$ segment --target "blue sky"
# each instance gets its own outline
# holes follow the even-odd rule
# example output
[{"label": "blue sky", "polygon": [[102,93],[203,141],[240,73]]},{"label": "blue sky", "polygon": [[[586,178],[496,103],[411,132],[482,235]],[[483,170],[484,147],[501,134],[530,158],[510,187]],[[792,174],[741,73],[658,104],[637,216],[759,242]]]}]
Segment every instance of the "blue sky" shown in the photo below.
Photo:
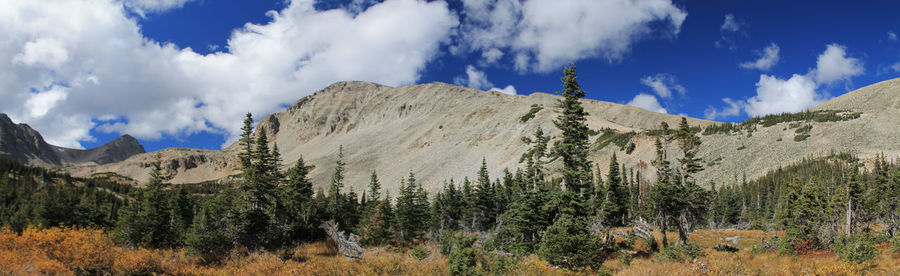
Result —
[{"label": "blue sky", "polygon": [[645,0],[631,1],[464,0],[426,2],[411,0],[282,1],[140,0],[128,1],[98,0],[57,4],[10,2],[0,16],[0,37],[11,42],[0,46],[0,59],[11,63],[0,70],[0,97],[11,99],[0,104],[0,112],[8,113],[16,121],[31,124],[52,143],[73,147],[95,147],[126,133],[136,136],[149,151],[173,146],[216,149],[232,141],[244,112],[253,112],[258,119],[337,80],[353,79],[400,85],[440,81],[486,90],[495,89],[522,94],[559,91],[562,65],[574,61],[587,98],[640,106],[651,110],[723,121],[740,121],[755,115],[802,110],[851,90],[880,81],[900,77],[900,20],[895,19],[900,2],[874,1],[863,4],[849,1],[696,1]]}]

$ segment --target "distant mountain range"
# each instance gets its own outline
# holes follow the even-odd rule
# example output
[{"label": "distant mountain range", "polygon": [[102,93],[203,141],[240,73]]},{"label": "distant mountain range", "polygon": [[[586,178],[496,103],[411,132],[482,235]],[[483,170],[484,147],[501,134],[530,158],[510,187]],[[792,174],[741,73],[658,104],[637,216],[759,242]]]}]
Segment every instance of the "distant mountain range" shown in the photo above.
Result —
[{"label": "distant mountain range", "polygon": [[[492,178],[502,178],[503,169],[516,170],[520,156],[527,148],[520,138],[532,135],[539,126],[551,135],[559,134],[552,121],[557,115],[555,104],[559,97],[551,94],[511,95],[482,91],[441,83],[393,87],[364,82],[339,82],[309,96],[303,97],[284,111],[263,117],[258,126],[264,126],[273,144],[277,143],[287,168],[301,156],[312,166],[311,177],[317,187],[329,184],[339,148],[342,144],[347,165],[346,185],[358,191],[365,190],[371,171],[376,170],[384,187],[394,190],[400,179],[413,171],[429,190],[435,190],[452,177],[458,183],[466,176],[473,178],[484,156]],[[866,162],[881,152],[890,157],[900,156],[900,78],[871,85],[843,95],[803,113],[759,118],[733,125],[688,117],[691,126],[700,126],[702,143],[700,157],[704,159],[705,170],[695,176],[702,183],[733,184],[745,175],[749,179],[757,178],[772,170],[811,155],[826,155],[833,151],[855,153]],[[681,117],[608,102],[583,99],[590,129],[598,131],[591,137],[594,147],[590,158],[605,175],[611,154],[616,153],[620,163],[642,172],[646,180],[653,180],[655,170],[649,163],[654,157],[655,131],[663,120],[675,128]],[[166,149],[159,151],[172,183],[192,183],[221,180],[239,173],[237,158],[239,147],[233,145],[219,151],[188,149]],[[146,181],[150,163],[157,153],[113,155],[128,158],[120,162],[72,162],[81,159],[47,154],[56,148],[26,143],[13,147],[16,160],[39,159],[50,165],[70,165],[65,170],[79,176],[113,172],[132,179],[135,184]],[[3,142],[12,137],[40,137],[37,132],[19,127],[16,133],[3,130]]]},{"label": "distant mountain range", "polygon": [[86,150],[66,148],[48,144],[39,133],[26,124],[15,124],[6,114],[0,113],[0,158],[12,159],[28,165],[62,166],[88,163],[102,165],[122,161],[136,154],[146,153],[143,147],[137,140],[129,135],[124,135],[102,146]]}]

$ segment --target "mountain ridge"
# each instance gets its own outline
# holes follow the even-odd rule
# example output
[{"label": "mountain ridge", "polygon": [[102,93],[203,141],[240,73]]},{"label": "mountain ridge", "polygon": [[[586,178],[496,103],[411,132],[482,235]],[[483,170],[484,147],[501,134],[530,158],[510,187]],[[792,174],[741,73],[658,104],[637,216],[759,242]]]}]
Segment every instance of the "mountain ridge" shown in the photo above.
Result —
[{"label": "mountain ridge", "polygon": [[[441,83],[433,83],[393,87],[368,82],[346,81],[336,83],[296,101],[283,111],[262,117],[256,128],[265,127],[270,142],[278,144],[285,167],[289,167],[302,155],[306,162],[315,166],[310,175],[317,188],[328,184],[332,174],[339,146],[343,146],[347,166],[346,185],[357,191],[365,190],[371,170],[376,170],[385,188],[394,190],[400,179],[412,172],[432,191],[440,187],[443,181],[453,178],[458,182],[465,176],[474,177],[482,158],[486,158],[491,178],[501,178],[503,169],[516,170],[519,157],[526,148],[520,137],[531,135],[539,125],[551,136],[558,133],[552,122],[557,115],[554,106],[559,96],[543,93],[512,95],[483,91]],[[860,98],[889,98],[900,93],[900,79],[873,84],[827,102],[811,110],[859,109],[859,118],[840,121],[783,122],[771,125],[757,124],[750,129],[733,132],[702,135],[701,155],[707,169],[697,174],[697,179],[704,185],[712,181],[721,184],[732,184],[743,172],[750,179],[810,155],[824,155],[833,150],[852,152],[865,159],[883,152],[891,156],[900,156],[900,128],[890,126],[890,122],[900,119],[898,109],[880,99],[875,102],[886,105],[877,110],[864,104],[848,105]],[[619,162],[642,171],[648,182],[655,170],[651,165],[641,166],[654,158],[654,136],[648,134],[663,121],[674,127],[681,117],[603,101],[581,100],[589,114],[587,123],[592,130],[613,129],[618,135],[627,134],[635,147],[631,154],[615,144],[594,150],[589,157],[604,175],[612,153],[618,154]],[[177,164],[172,183],[187,183],[217,180],[238,174],[236,158],[238,146],[232,145],[220,151],[192,151],[190,155],[171,150],[162,151],[164,163]],[[93,167],[77,166],[69,170],[79,175],[118,170],[126,171],[139,182],[146,178],[146,165],[153,152],[134,156],[124,162]],[[707,127],[724,123],[688,118],[692,126]],[[798,128],[809,124],[808,138],[798,139]],[[195,161],[208,160],[185,167],[188,156]],[[874,135],[864,135],[871,127],[879,129]],[[523,121],[523,116],[532,112],[533,117]],[[209,163],[224,157],[219,165]],[[590,137],[594,144],[601,134]]]},{"label": "mountain ridge", "polygon": [[74,149],[52,145],[44,140],[41,134],[26,124],[16,124],[4,113],[0,113],[0,157],[12,159],[27,165],[58,166],[74,165],[81,163],[93,163],[101,165],[123,161],[134,155],[146,152],[136,139],[127,134],[123,135],[112,141],[98,147],[89,149]]}]

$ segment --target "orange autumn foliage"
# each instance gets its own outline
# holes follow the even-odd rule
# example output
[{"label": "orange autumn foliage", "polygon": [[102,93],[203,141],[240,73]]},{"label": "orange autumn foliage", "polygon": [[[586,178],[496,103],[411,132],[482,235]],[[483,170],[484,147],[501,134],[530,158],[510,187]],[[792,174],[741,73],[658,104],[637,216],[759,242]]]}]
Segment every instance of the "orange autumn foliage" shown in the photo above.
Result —
[{"label": "orange autumn foliage", "polygon": [[[218,264],[206,265],[197,257],[190,256],[182,249],[153,249],[116,247],[109,236],[101,230],[65,228],[36,229],[30,228],[19,235],[7,229],[0,230],[0,275],[38,274],[43,275],[109,274],[116,275],[148,275],[152,274],[171,275],[448,275],[447,257],[440,254],[435,244],[425,244],[428,256],[421,260],[412,257],[405,248],[384,247],[368,248],[359,260],[348,259],[339,255],[331,242],[318,242],[302,245],[291,250],[249,252],[235,249]],[[894,275],[900,270],[900,253],[882,252],[874,262],[861,265],[846,263],[833,256],[783,256],[773,252],[752,253],[744,247],[757,244],[761,237],[774,234],[751,230],[702,230],[691,234],[689,241],[705,248],[704,255],[695,261],[670,261],[657,256],[633,258],[628,265],[620,258],[613,258],[604,262],[604,268],[618,275]],[[597,271],[571,271],[554,268],[533,255],[519,259],[508,275],[594,275]],[[735,253],[718,252],[709,248],[733,236],[739,236],[737,247],[743,249]]]}]

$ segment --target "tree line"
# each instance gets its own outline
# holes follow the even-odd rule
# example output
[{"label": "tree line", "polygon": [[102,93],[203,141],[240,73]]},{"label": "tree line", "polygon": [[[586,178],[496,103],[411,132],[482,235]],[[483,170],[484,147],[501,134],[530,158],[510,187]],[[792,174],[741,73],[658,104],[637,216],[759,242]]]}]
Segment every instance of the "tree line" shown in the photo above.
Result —
[{"label": "tree line", "polygon": [[[476,178],[447,179],[436,193],[428,194],[412,169],[401,181],[395,198],[382,187],[377,171],[372,170],[366,190],[345,189],[346,166],[343,147],[338,148],[336,165],[327,189],[315,189],[308,177],[311,167],[301,158],[285,171],[276,143],[271,147],[264,127],[253,131],[253,117],[247,113],[239,140],[241,176],[216,194],[199,194],[165,183],[166,177],[158,157],[152,165],[148,184],[138,189],[100,188],[95,184],[76,185],[46,185],[31,176],[49,173],[3,161],[1,168],[14,168],[18,172],[0,177],[0,202],[4,207],[0,220],[20,231],[27,224],[97,226],[111,229],[119,244],[155,248],[184,247],[212,262],[232,249],[275,250],[326,238],[319,224],[333,219],[341,230],[357,234],[365,246],[412,246],[427,239],[440,240],[451,260],[451,270],[461,273],[472,264],[475,254],[465,233],[486,233],[482,248],[487,251],[501,251],[517,256],[536,254],[553,265],[571,268],[598,267],[609,254],[624,246],[615,242],[613,228],[650,222],[661,232],[676,231],[679,238],[670,242],[665,234],[659,243],[649,236],[649,244],[675,248],[688,246],[688,236],[694,229],[730,227],[787,230],[780,243],[785,250],[813,247],[820,248],[876,239],[873,224],[884,225],[887,237],[896,235],[900,214],[900,167],[880,156],[873,171],[861,170],[859,161],[849,154],[833,154],[824,158],[805,158],[796,164],[771,172],[760,179],[714,183],[701,187],[694,176],[704,169],[705,161],[698,156],[701,147],[700,128],[689,125],[684,117],[674,129],[663,121],[655,134],[655,158],[651,163],[656,172],[646,172],[647,164],[620,164],[614,153],[607,168],[601,169],[590,161],[592,131],[586,125],[587,115],[579,100],[586,95],[577,82],[574,65],[564,69],[562,97],[555,106],[560,112],[553,125],[560,130],[557,138],[549,136],[540,128],[522,140],[529,147],[519,159],[520,167],[492,177],[488,172],[487,159],[472,167]],[[649,173],[655,173],[656,181],[647,181]],[[560,164],[559,169],[550,170],[550,163]]]}]

